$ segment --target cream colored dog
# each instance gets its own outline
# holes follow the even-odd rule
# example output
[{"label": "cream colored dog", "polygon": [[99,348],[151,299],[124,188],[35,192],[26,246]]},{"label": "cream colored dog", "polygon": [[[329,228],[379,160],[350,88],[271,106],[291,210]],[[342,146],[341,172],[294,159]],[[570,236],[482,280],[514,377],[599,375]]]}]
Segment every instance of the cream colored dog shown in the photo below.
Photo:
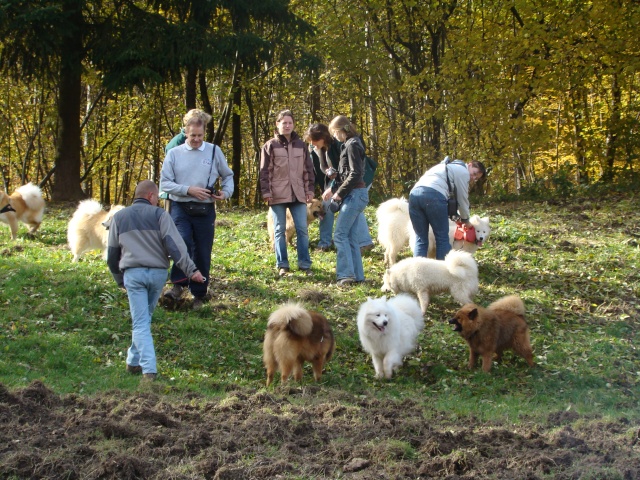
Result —
[{"label": "cream colored dog", "polygon": [[[317,218],[323,219],[324,215],[324,210],[321,199],[312,199],[311,203],[307,203],[307,225],[308,225]],[[286,211],[286,235],[287,243],[293,246],[293,238],[296,234],[296,231],[293,219],[288,208]],[[272,249],[275,249],[274,240],[274,222],[271,207],[267,214],[267,227]]]},{"label": "cream colored dog", "polygon": [[0,221],[9,225],[11,232],[11,238],[15,240],[17,236],[18,226],[18,220],[29,226],[29,235],[33,235],[37,230],[42,222],[45,206],[45,202],[42,197],[42,193],[39,187],[28,182],[27,184],[19,187],[11,196],[4,192],[0,191],[0,210],[7,210],[0,213]]},{"label": "cream colored dog", "polygon": [[405,292],[417,296],[423,314],[425,313],[429,303],[431,295],[447,291],[462,305],[471,302],[479,287],[477,263],[469,252],[451,250],[443,261],[421,257],[410,257],[402,260],[385,271],[381,291],[397,293]]},{"label": "cream colored dog", "polygon": [[111,219],[116,212],[124,208],[122,205],[113,205],[109,211],[105,211],[100,203],[94,200],[85,200],[80,202],[68,225],[67,236],[70,249],[73,254],[73,262],[77,262],[81,255],[87,251],[96,249],[103,251],[103,257],[106,261],[107,250],[108,230],[108,226]]},{"label": "cream colored dog", "polygon": [[396,263],[398,254],[408,245],[410,237],[413,231],[409,217],[408,204],[407,200],[403,198],[393,198],[380,204],[376,211],[376,215],[378,226],[378,242],[385,248],[384,257],[385,265],[389,267]]}]

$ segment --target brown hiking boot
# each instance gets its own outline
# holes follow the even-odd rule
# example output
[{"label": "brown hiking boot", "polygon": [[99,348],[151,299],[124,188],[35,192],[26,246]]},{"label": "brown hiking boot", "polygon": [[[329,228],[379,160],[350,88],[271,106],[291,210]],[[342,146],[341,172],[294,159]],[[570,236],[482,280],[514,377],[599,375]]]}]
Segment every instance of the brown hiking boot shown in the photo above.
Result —
[{"label": "brown hiking boot", "polygon": [[184,288],[182,285],[174,284],[172,288],[164,292],[163,297],[175,301],[179,299],[182,295],[183,289]]},{"label": "brown hiking boot", "polygon": [[141,374],[142,372],[142,367],[140,366],[134,366],[127,364],[126,367],[126,371],[132,374]]},{"label": "brown hiking boot", "polygon": [[157,378],[157,373],[144,373],[143,376],[142,380],[148,382],[152,382],[156,380]]},{"label": "brown hiking boot", "polygon": [[194,297],[192,305],[192,310],[197,311],[201,309],[204,305],[204,297]]}]

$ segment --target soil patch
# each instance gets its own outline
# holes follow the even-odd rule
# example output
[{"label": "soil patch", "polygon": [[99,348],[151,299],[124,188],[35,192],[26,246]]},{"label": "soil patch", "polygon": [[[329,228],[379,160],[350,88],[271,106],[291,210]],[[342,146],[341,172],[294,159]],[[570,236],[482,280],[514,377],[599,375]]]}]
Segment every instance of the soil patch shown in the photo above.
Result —
[{"label": "soil patch", "polygon": [[239,389],[228,393],[224,399],[209,399],[190,395],[179,399],[160,394],[157,384],[137,393],[109,392],[90,397],[74,395],[58,396],[39,381],[12,393],[0,383],[0,479],[277,479],[296,478],[395,479],[439,478],[452,479],[582,479],[640,479],[640,429],[624,418],[613,421],[584,417],[570,411],[551,414],[545,422],[514,425],[485,424],[469,418],[454,419],[411,400],[393,401],[358,397],[313,386],[280,387],[273,391]]}]

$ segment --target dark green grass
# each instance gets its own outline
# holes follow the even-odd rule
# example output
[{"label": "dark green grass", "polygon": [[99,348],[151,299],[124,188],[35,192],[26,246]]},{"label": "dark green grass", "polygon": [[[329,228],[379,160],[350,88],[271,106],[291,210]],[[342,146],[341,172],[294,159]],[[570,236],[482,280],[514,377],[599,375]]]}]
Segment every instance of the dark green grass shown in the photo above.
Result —
[{"label": "dark green grass", "polygon": [[[490,216],[493,230],[490,239],[476,254],[482,287],[475,301],[484,305],[504,295],[518,293],[525,301],[537,367],[530,369],[522,359],[507,353],[502,364],[494,364],[490,373],[466,369],[468,347],[446,322],[458,307],[449,295],[436,296],[429,307],[417,351],[405,359],[405,364],[391,381],[374,380],[371,360],[360,347],[355,319],[359,305],[369,296],[379,297],[384,255],[379,245],[363,258],[368,283],[344,290],[335,285],[335,252],[312,253],[314,277],[306,278],[295,270],[295,251],[290,248],[293,276],[277,279],[274,256],[267,243],[265,211],[219,210],[212,264],[212,299],[201,311],[156,309],[153,326],[162,392],[174,395],[188,394],[219,395],[238,387],[264,389],[265,376],[262,361],[262,339],[269,314],[281,304],[311,289],[323,294],[320,302],[306,304],[329,317],[337,338],[337,349],[323,376],[321,387],[330,391],[345,391],[360,397],[411,398],[453,416],[472,415],[480,419],[517,421],[522,418],[543,417],[560,410],[638,417],[637,400],[640,393],[640,354],[638,350],[639,240],[632,227],[638,224],[637,199],[611,199],[599,201],[581,201],[561,206],[536,203],[481,205],[473,212]],[[136,390],[140,381],[124,371],[126,349],[130,340],[130,320],[126,295],[116,287],[99,253],[91,252],[75,265],[66,246],[66,224],[72,211],[51,206],[38,237],[28,240],[23,226],[19,240],[12,242],[5,227],[0,234],[0,382],[14,389],[39,378],[58,393],[91,393],[112,389]],[[366,211],[375,238],[374,206]],[[315,223],[310,230],[312,244],[316,244],[318,233]],[[309,369],[305,369],[304,385],[313,382]]]}]

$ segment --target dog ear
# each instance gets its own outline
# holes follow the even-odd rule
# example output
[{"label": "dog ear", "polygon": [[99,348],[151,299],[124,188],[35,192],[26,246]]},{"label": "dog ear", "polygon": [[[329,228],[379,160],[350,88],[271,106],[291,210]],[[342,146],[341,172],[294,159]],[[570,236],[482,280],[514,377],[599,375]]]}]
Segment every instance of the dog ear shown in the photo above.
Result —
[{"label": "dog ear", "polygon": [[475,320],[478,316],[478,312],[477,308],[473,308],[468,314],[468,318],[471,320]]}]

